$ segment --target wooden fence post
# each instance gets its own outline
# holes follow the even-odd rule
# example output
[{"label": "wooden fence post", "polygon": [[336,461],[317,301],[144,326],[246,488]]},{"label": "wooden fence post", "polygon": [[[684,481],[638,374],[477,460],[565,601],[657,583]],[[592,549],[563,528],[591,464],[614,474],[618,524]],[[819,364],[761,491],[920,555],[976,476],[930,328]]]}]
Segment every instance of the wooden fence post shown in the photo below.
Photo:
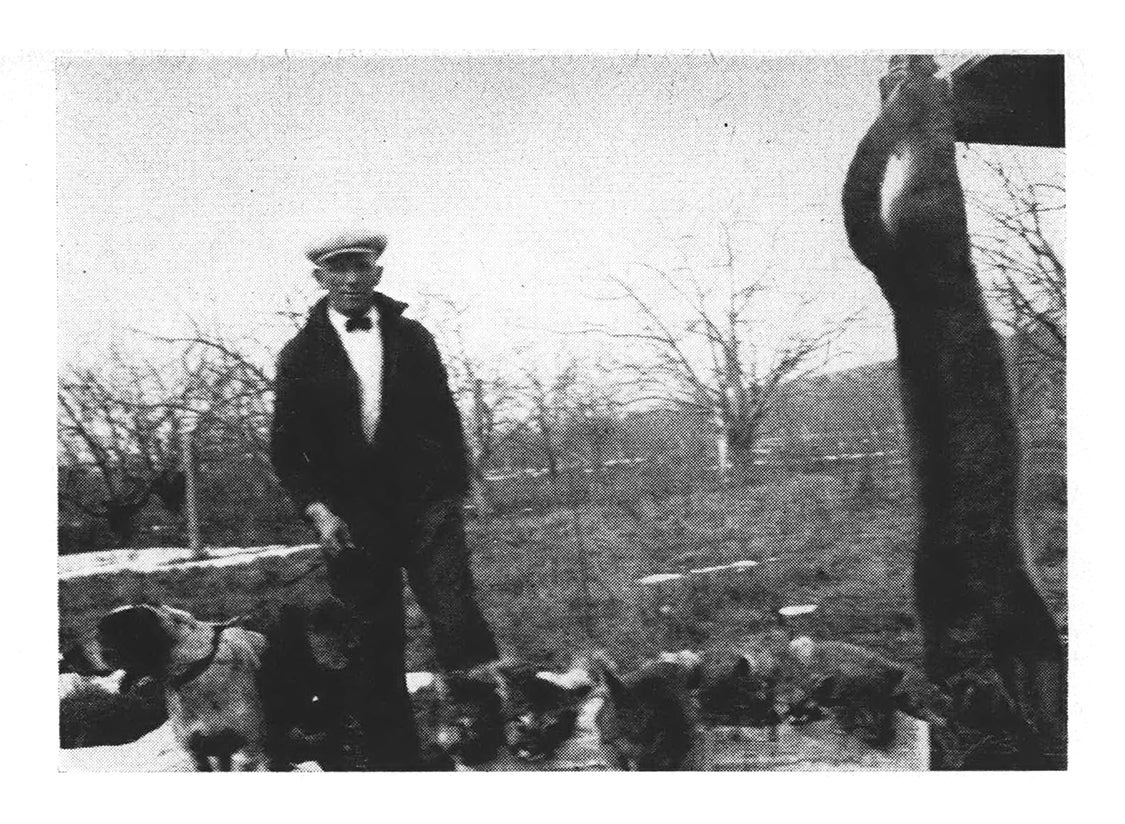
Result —
[{"label": "wooden fence post", "polygon": [[189,415],[182,420],[181,436],[182,465],[185,481],[185,489],[184,510],[189,551],[192,557],[198,559],[206,557],[202,542],[199,516],[196,463],[194,451],[194,439],[196,423]]}]

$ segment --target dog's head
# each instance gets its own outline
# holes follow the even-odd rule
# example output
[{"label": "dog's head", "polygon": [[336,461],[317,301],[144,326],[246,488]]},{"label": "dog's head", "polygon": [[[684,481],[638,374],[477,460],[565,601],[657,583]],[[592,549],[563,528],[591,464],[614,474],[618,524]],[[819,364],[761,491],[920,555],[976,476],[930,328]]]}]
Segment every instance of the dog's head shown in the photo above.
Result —
[{"label": "dog's head", "polygon": [[507,742],[512,752],[517,758],[527,761],[539,761],[550,757],[574,735],[582,706],[589,696],[594,686],[588,675],[583,679],[568,678],[572,673],[562,674],[538,671],[537,667],[529,666],[504,667],[498,671],[506,686],[505,708]]},{"label": "dog's head", "polygon": [[494,668],[483,667],[469,672],[451,673],[439,679],[440,716],[437,740],[439,745],[467,766],[477,766],[494,760],[505,742],[504,703],[501,692],[503,684]]},{"label": "dog's head", "polygon": [[600,674],[606,688],[606,700],[598,717],[598,728],[603,744],[610,749],[623,769],[650,770],[677,769],[685,760],[694,743],[694,721],[686,685],[684,667],[667,661],[659,661],[642,666],[640,670],[623,678],[618,676],[613,666],[600,661]]},{"label": "dog's head", "polygon": [[905,668],[862,647],[845,642],[817,641],[803,636],[790,643],[790,655],[794,664],[795,681],[788,716],[796,725],[817,720],[830,714],[842,729],[870,746],[881,748],[889,744],[895,733],[895,711],[898,706],[900,685],[907,673]]},{"label": "dog's head", "polygon": [[776,725],[780,720],[776,707],[776,678],[772,670],[759,666],[755,658],[745,655],[738,655],[733,663],[705,682],[699,692],[700,709],[704,716],[716,722],[731,725],[764,726]]},{"label": "dog's head", "polygon": [[185,611],[162,605],[137,604],[116,608],[102,617],[94,630],[64,654],[61,664],[64,669],[87,675],[107,675],[119,670],[125,670],[122,691],[142,677],[163,679],[176,661],[197,661],[209,652],[213,643],[216,624],[200,621]]}]

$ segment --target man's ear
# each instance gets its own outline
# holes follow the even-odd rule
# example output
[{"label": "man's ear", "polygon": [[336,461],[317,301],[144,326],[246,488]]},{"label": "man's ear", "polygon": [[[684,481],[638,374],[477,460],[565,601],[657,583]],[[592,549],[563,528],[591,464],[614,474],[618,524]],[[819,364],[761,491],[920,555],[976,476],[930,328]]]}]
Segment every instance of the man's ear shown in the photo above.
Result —
[{"label": "man's ear", "polygon": [[384,268],[382,265],[376,264],[371,267],[373,278],[373,286],[378,286],[382,279]]},{"label": "man's ear", "polygon": [[312,272],[313,277],[322,289],[328,289],[328,281],[329,273],[324,269],[319,267],[315,267]]},{"label": "man's ear", "polygon": [[443,701],[448,701],[450,698],[450,686],[447,678],[445,674],[439,671],[434,673],[434,680],[433,685],[434,691],[438,698]]},{"label": "man's ear", "polygon": [[150,676],[126,670],[119,686],[119,693],[124,694],[128,693],[135,687],[144,687],[152,683],[154,679]]}]

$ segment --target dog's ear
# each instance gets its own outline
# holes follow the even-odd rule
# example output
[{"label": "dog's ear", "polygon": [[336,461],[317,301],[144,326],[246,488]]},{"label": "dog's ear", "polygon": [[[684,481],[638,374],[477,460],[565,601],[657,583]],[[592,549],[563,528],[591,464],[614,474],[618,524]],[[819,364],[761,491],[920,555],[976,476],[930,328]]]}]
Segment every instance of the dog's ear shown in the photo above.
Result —
[{"label": "dog's ear", "polygon": [[888,666],[884,674],[884,679],[887,689],[892,692],[895,691],[906,675],[905,669],[897,666]]},{"label": "dog's ear", "polygon": [[701,659],[700,661],[686,664],[686,668],[685,687],[689,690],[694,691],[702,688],[704,680],[704,665]]},{"label": "dog's ear", "polygon": [[534,704],[544,707],[575,707],[587,698],[593,690],[593,686],[586,673],[581,673],[588,680],[576,681],[570,677],[571,673],[563,674],[545,671],[533,673],[531,677],[514,686],[518,690]]},{"label": "dog's ear", "polygon": [[116,670],[105,661],[101,653],[100,645],[93,636],[83,641],[72,645],[59,659],[60,672],[70,672],[87,676],[95,675],[100,676],[108,675]]},{"label": "dog's ear", "polygon": [[164,619],[156,609],[147,605],[135,605],[116,610],[106,615],[99,621],[97,633],[103,657],[108,665],[125,669],[130,680],[146,675],[156,676],[168,665],[173,640]]},{"label": "dog's ear", "polygon": [[610,697],[616,705],[620,706],[628,702],[629,692],[612,668],[608,666],[605,662],[599,661],[598,665],[601,671],[601,676],[607,687]]},{"label": "dog's ear", "polygon": [[588,683],[583,684],[579,684],[569,687],[562,687],[567,702],[573,705],[580,703],[590,696],[593,689],[593,685]]},{"label": "dog's ear", "polygon": [[836,691],[836,679],[831,676],[827,676],[818,680],[809,691],[808,697],[813,700],[819,703],[824,703],[830,701]]},{"label": "dog's ear", "polygon": [[733,675],[737,678],[743,678],[748,677],[751,673],[750,663],[747,657],[743,655],[739,655],[734,666]]}]

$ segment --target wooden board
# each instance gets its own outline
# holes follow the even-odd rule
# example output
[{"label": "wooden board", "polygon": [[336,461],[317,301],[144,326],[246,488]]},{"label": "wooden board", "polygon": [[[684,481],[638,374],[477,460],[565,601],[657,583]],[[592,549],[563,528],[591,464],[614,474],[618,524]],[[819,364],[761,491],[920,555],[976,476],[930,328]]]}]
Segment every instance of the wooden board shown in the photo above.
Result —
[{"label": "wooden board", "polygon": [[929,770],[929,729],[927,723],[899,713],[896,717],[896,738],[887,750],[875,750],[840,730],[834,722],[826,721],[799,726],[783,725],[778,728],[776,739],[772,740],[767,729],[726,727],[709,730],[704,735],[707,769],[717,771],[923,771]]},{"label": "wooden board", "polygon": [[972,59],[951,70],[950,79],[956,112],[957,139],[963,142],[1060,148],[1065,146],[1065,108],[1064,59],[1062,55],[990,55]]},{"label": "wooden board", "polygon": [[[827,721],[798,727],[782,724],[774,741],[766,729],[722,727],[704,731],[701,742],[703,769],[715,771],[925,771],[929,765],[929,743],[928,724],[899,714],[896,742],[886,751],[873,750],[840,731],[832,722]],[[168,723],[130,744],[61,750],[59,769],[63,772],[102,772],[125,773],[160,772],[191,772],[194,766],[175,741]],[[504,757],[482,769],[486,771],[601,771],[610,769],[610,763],[587,716],[577,736],[547,763],[528,764]],[[300,765],[298,771],[320,771],[315,763]]]}]

